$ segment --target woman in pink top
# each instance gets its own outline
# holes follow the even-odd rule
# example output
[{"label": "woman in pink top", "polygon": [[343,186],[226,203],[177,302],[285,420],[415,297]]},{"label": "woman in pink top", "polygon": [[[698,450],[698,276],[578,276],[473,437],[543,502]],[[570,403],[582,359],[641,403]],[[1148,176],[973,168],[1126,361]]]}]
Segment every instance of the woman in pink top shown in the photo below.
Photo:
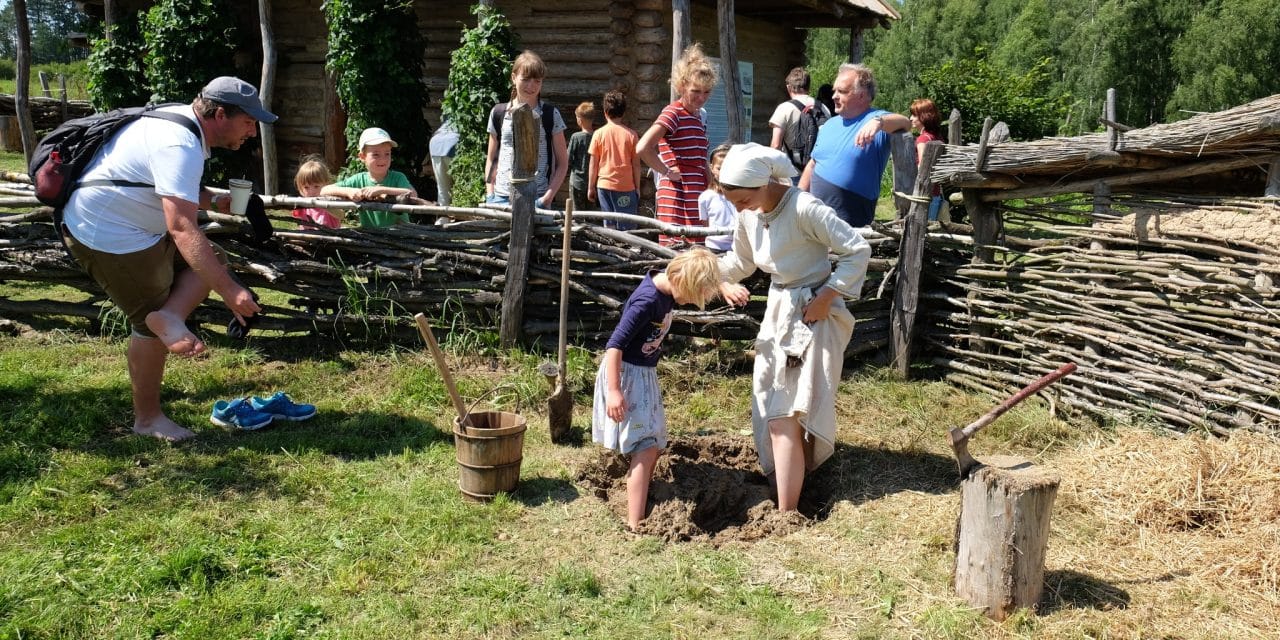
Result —
[{"label": "woman in pink top", "polygon": [[[680,98],[665,108],[639,141],[637,151],[642,160],[660,176],[656,199],[656,214],[659,221],[685,226],[704,226],[699,214],[698,198],[708,185],[707,151],[709,145],[701,111],[718,79],[717,70],[703,52],[700,45],[696,43],[686,49],[674,67],[671,82]],[[682,241],[697,244],[703,244],[702,237],[669,236],[661,233],[660,242],[665,245]]]},{"label": "woman in pink top", "polygon": [[[936,106],[932,100],[923,98],[914,101],[910,106],[910,117],[912,128],[921,131],[915,140],[918,162],[922,158],[926,146],[929,142],[936,141],[942,142],[940,123],[940,115]],[[937,220],[941,207],[942,200],[940,186],[934,185],[928,215],[929,220]]]}]

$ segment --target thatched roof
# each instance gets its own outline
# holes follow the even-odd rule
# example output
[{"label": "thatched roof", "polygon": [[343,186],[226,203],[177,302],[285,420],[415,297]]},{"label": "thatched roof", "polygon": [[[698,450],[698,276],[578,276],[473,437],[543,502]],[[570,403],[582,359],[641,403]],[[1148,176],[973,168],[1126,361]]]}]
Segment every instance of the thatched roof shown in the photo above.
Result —
[{"label": "thatched roof", "polygon": [[1216,172],[1245,170],[1261,168],[1263,176],[1272,156],[1280,155],[1280,95],[1275,95],[1220,112],[1201,114],[1179,122],[1155,125],[1119,133],[1114,151],[1110,149],[1108,132],[1065,138],[1054,137],[1028,142],[1004,142],[989,146],[982,171],[977,166],[979,145],[948,146],[931,173],[934,182],[955,187],[1028,191],[1040,186],[1071,184],[1126,175],[1126,184],[1185,183],[1188,175],[1206,175],[1212,171],[1180,171],[1189,165],[1202,164],[1207,170],[1217,166]]}]

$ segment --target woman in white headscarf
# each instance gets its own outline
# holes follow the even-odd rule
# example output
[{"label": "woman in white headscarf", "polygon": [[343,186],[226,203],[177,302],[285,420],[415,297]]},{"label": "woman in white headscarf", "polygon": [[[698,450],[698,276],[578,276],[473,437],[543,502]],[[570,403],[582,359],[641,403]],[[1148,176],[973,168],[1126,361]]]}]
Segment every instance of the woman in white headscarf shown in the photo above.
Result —
[{"label": "woman in white headscarf", "polygon": [[[732,304],[745,305],[750,297],[746,288],[736,283],[760,269],[772,275],[766,310],[757,339],[753,381],[752,423],[761,469],[775,478],[779,511],[796,511],[805,473],[822,464],[833,453],[836,429],[835,398],[842,371],[844,351],[852,335],[854,320],[844,301],[859,298],[872,249],[864,238],[821,201],[789,184],[795,170],[786,155],[777,150],[752,143],[734,146],[723,161],[720,180],[726,196],[740,212],[731,250],[720,258],[723,297]],[[834,271],[829,253],[836,258]]]}]

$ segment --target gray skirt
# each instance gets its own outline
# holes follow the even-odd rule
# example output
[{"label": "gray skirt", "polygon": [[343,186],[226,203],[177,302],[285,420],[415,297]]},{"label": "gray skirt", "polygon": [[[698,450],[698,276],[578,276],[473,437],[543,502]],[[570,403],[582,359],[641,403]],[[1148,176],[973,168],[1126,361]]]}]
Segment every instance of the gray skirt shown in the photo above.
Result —
[{"label": "gray skirt", "polygon": [[607,414],[607,385],[605,367],[603,363],[599,367],[596,380],[592,413],[592,440],[609,449],[628,455],[653,447],[665,449],[667,445],[667,428],[661,393],[657,380],[656,367],[647,367],[630,364],[624,361],[621,365],[620,385],[626,408],[622,422],[614,422]]}]

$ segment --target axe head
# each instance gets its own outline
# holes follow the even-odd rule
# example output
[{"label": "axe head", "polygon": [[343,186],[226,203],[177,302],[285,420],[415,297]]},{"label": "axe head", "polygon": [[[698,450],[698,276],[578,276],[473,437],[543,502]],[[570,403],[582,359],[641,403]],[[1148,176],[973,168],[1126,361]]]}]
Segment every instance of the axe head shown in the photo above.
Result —
[{"label": "axe head", "polygon": [[967,448],[969,436],[965,435],[962,428],[956,427],[949,430],[949,439],[957,460],[959,474],[962,480],[967,478],[974,468],[979,464],[969,453]]}]

